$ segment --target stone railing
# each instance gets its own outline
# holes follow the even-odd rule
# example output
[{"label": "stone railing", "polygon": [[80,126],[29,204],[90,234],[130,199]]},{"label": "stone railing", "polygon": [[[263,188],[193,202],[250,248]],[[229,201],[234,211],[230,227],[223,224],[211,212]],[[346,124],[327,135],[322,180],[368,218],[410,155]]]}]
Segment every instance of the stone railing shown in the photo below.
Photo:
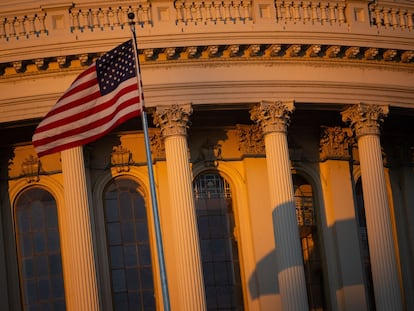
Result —
[{"label": "stone railing", "polygon": [[327,1],[323,2],[317,1],[287,1],[275,0],[276,10],[276,19],[278,23],[300,23],[313,25],[317,24],[324,25],[340,25],[346,22],[345,10],[346,6],[346,1]]},{"label": "stone railing", "polygon": [[0,63],[42,57],[56,57],[56,49],[62,49],[58,55],[66,54],[65,50],[79,54],[100,51],[92,48],[91,41],[103,51],[113,45],[113,40],[122,40],[129,36],[127,14],[131,12],[135,13],[135,22],[140,28],[140,43],[142,48],[160,48],[168,46],[190,46],[205,45],[207,40],[209,45],[252,44],[261,43],[272,44],[337,44],[339,39],[349,46],[363,46],[375,48],[413,50],[413,32],[414,4],[407,1],[399,1],[335,0],[331,1],[239,0],[203,1],[179,0],[175,1],[157,0],[130,0],[106,1],[76,0],[62,4],[61,0],[36,1],[18,1],[19,6],[0,4]]},{"label": "stone railing", "polygon": [[381,1],[379,2],[375,2],[369,6],[371,22],[371,24],[379,29],[383,28],[388,29],[394,29],[400,31],[406,31],[404,30],[413,31],[414,29],[414,11],[413,6],[403,6],[405,5],[396,6],[394,2],[388,1]]}]

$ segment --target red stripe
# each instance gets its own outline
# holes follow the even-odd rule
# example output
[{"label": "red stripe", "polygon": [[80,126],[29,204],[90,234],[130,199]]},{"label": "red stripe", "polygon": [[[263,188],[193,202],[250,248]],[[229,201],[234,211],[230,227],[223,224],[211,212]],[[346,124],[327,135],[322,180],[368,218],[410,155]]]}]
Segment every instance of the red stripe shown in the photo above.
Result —
[{"label": "red stripe", "polygon": [[[117,120],[115,124],[114,124],[106,130],[105,131],[95,135],[87,137],[88,138],[81,139],[68,143],[57,146],[38,153],[38,157],[40,157],[57,152],[68,149],[74,147],[80,146],[91,142],[94,141],[110,132],[119,125],[134,117],[138,117],[140,115],[140,111],[134,111],[130,113]],[[35,147],[38,145],[34,145]]]},{"label": "red stripe", "polygon": [[75,91],[70,94],[65,93],[57,102],[55,108],[54,108],[47,114],[45,118],[49,117],[68,110],[83,104],[83,103],[87,101],[88,98],[92,98],[88,100],[88,101],[94,98],[97,98],[101,96],[101,94],[99,90],[93,93],[90,93],[78,99],[76,99],[61,106],[59,106],[60,102],[64,99],[70,95],[72,95],[78,93],[94,86],[98,84],[96,77],[95,79],[89,80],[73,89]]},{"label": "red stripe", "polygon": [[[35,133],[41,133],[48,130],[61,126],[72,123],[76,121],[80,120],[88,116],[96,114],[112,106],[118,101],[120,97],[130,92],[137,90],[137,85],[133,83],[133,85],[125,87],[122,89],[107,101],[101,104],[97,105],[94,104],[91,108],[84,110],[76,114],[68,116],[68,117],[60,119],[50,123],[43,126],[41,125],[36,129]],[[91,96],[90,100],[88,95],[85,99],[85,104],[100,97],[101,96]],[[76,102],[82,101],[81,99]]]},{"label": "red stripe", "polygon": [[[109,115],[80,127],[76,127],[76,123],[74,123],[74,128],[70,130],[66,130],[63,132],[52,136],[37,140],[33,142],[34,146],[38,146],[45,145],[49,143],[60,139],[65,138],[76,135],[80,135],[92,129],[98,128],[105,124],[110,122],[114,118],[117,113],[130,106],[139,103],[138,98],[133,98],[123,102],[117,105],[116,109]],[[140,111],[136,109],[136,114],[139,115]],[[115,122],[116,125],[119,121],[118,119]],[[106,133],[107,131],[102,132]],[[119,118],[123,118],[122,116]]]}]

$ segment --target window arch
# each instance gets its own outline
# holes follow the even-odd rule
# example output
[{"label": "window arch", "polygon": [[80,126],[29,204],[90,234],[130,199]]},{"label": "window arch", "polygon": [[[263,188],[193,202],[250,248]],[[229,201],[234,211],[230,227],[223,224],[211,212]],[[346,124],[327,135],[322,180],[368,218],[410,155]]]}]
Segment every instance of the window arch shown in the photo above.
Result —
[{"label": "window arch", "polygon": [[309,310],[315,311],[318,310],[327,310],[326,300],[325,299],[324,278],[321,245],[321,241],[318,235],[317,219],[314,196],[312,186],[303,176],[294,173],[293,178],[294,194],[297,218],[299,228],[304,266],[306,283],[308,296]]},{"label": "window arch", "polygon": [[235,222],[232,204],[232,196],[229,183],[216,172],[208,172],[198,175],[194,182],[195,202],[198,229],[201,249],[201,255],[203,268],[204,282],[206,292],[207,310],[243,310],[243,297],[242,292],[238,248],[236,239],[234,235]]},{"label": "window arch", "polygon": [[156,310],[156,304],[154,296],[154,285],[148,225],[147,214],[144,198],[138,191],[139,185],[132,179],[120,177],[112,180],[106,188],[104,192],[104,215],[111,284],[113,306],[115,310]]},{"label": "window arch", "polygon": [[372,278],[370,256],[369,252],[368,235],[365,214],[365,210],[363,197],[362,180],[363,179],[359,178],[355,185],[356,205],[357,224],[358,224],[361,253],[364,271],[365,283],[366,288],[367,292],[367,297],[370,310],[376,310],[374,294],[373,282]]},{"label": "window arch", "polygon": [[19,194],[15,202],[14,210],[15,214],[15,222],[19,269],[23,306],[24,310],[46,310],[62,311],[66,309],[65,302],[64,285],[60,245],[59,229],[58,222],[56,200],[49,192],[42,188],[36,187],[25,190]]}]

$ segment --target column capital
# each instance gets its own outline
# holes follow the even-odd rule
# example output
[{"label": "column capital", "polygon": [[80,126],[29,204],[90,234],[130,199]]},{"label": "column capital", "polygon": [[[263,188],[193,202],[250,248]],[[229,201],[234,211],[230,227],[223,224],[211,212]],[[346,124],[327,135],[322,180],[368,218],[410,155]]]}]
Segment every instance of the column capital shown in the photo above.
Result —
[{"label": "column capital", "polygon": [[285,102],[279,101],[263,101],[250,110],[251,118],[254,121],[261,127],[265,135],[272,132],[287,132],[287,127],[290,121],[290,115],[294,110],[294,100]]},{"label": "column capital", "polygon": [[190,124],[189,118],[192,113],[192,108],[191,104],[185,104],[181,105],[175,104],[170,106],[158,106],[154,114],[153,120],[157,127],[160,127],[161,131],[161,137],[164,138],[169,136],[178,135],[187,136],[187,129]]},{"label": "column capital", "polygon": [[351,106],[341,113],[343,121],[349,123],[351,127],[355,132],[357,138],[358,138],[364,135],[380,135],[380,126],[384,119],[387,115],[389,111],[388,105],[370,105],[361,103],[361,104]]}]

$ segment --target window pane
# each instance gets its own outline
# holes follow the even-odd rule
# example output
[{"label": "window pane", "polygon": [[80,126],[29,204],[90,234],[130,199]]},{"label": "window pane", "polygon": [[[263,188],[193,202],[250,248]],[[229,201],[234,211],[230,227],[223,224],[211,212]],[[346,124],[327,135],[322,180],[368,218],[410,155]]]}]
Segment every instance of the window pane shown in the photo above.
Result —
[{"label": "window pane", "polygon": [[217,173],[207,173],[197,177],[194,184],[197,220],[203,268],[204,281],[206,293],[207,306],[208,310],[243,310],[243,305],[237,243],[233,235],[234,229],[234,218],[231,199],[231,193],[229,184]]},{"label": "window pane", "polygon": [[297,220],[300,234],[305,273],[305,278],[307,287],[309,310],[314,311],[327,310],[325,299],[323,276],[323,265],[321,256],[321,252],[317,227],[317,217],[316,217],[312,187],[306,179],[298,175],[293,175]]},{"label": "window pane", "polygon": [[[139,185],[132,180],[121,178],[112,181],[105,191],[104,202],[105,219],[112,280],[112,294],[114,309],[122,311],[129,310],[155,310],[154,288],[151,255],[149,243],[148,224],[145,204],[144,200],[137,190]],[[150,292],[151,299],[147,298],[148,292]]]},{"label": "window pane", "polygon": [[18,198],[15,205],[16,232],[18,244],[18,255],[23,304],[24,310],[66,310],[65,304],[62,265],[60,250],[60,240],[58,228],[58,221],[56,203],[53,197],[46,191],[40,188],[32,188],[22,192]]}]

